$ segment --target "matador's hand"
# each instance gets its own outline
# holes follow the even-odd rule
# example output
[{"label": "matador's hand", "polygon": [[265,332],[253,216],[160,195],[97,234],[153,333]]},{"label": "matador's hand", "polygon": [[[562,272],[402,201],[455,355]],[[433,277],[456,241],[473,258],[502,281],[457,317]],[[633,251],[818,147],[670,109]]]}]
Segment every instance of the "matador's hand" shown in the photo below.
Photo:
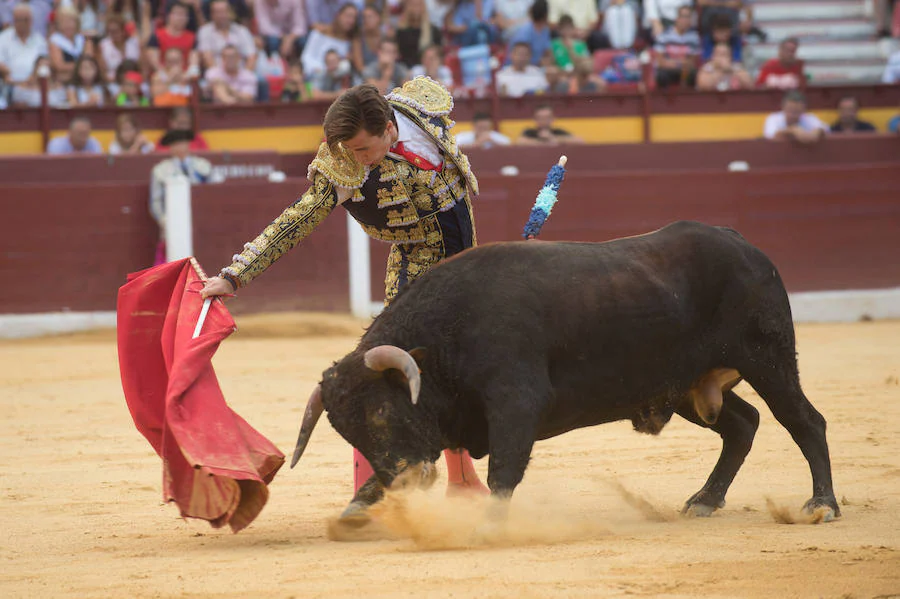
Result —
[{"label": "matador's hand", "polygon": [[218,276],[207,279],[204,283],[204,286],[200,293],[203,299],[214,296],[219,296],[232,295],[234,291],[232,284],[226,279]]}]

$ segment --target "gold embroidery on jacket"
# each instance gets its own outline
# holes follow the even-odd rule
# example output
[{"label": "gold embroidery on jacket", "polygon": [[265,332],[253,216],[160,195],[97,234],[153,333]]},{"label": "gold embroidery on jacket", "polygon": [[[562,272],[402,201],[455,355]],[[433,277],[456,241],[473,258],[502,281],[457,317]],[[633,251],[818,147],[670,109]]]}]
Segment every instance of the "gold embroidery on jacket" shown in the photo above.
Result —
[{"label": "gold embroidery on jacket", "polygon": [[235,255],[233,263],[221,271],[237,281],[241,287],[245,286],[279,258],[305,238],[322,222],[338,203],[337,194],[332,184],[325,176],[315,176],[312,186],[293,204],[286,209],[255,239],[249,243],[241,254]]}]

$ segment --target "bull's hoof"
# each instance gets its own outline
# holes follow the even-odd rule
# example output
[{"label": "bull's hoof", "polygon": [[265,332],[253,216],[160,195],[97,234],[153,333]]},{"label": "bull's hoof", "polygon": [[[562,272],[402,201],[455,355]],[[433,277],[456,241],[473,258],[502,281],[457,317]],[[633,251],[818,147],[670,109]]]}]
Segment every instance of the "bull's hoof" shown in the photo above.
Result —
[{"label": "bull's hoof", "polygon": [[833,497],[813,497],[804,504],[804,512],[810,515],[818,516],[817,520],[823,522],[829,522],[841,517],[841,511],[836,499]]},{"label": "bull's hoof", "polygon": [[724,499],[717,501],[708,497],[708,495],[704,490],[700,490],[688,499],[681,511],[681,514],[688,517],[710,517],[717,509],[725,508],[725,503]]},{"label": "bull's hoof", "polygon": [[717,507],[698,503],[690,505],[686,505],[681,512],[683,516],[694,518],[704,518],[709,517],[716,511]]},{"label": "bull's hoof", "polygon": [[373,520],[368,512],[369,505],[359,501],[355,501],[350,503],[341,515],[338,522],[343,526],[354,528],[360,528],[370,523]]}]

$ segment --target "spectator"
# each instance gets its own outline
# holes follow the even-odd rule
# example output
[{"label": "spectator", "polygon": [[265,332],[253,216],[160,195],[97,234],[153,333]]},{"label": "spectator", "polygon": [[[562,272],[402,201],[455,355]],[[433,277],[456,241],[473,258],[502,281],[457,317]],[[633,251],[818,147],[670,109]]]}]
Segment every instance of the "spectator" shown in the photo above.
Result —
[{"label": "spectator", "polygon": [[141,41],[149,38],[150,33],[149,28],[149,21],[146,25],[142,21],[142,14],[139,5],[143,3],[138,0],[112,0],[109,7],[109,14],[107,17],[107,28],[110,17],[115,16],[121,19],[125,24],[128,35],[138,35]]},{"label": "spectator", "polygon": [[427,76],[444,85],[448,90],[452,90],[455,84],[452,72],[443,62],[442,50],[439,45],[433,45],[424,49],[422,53],[422,63],[413,67],[410,74],[411,78],[422,76]]},{"label": "spectator", "polygon": [[[246,0],[227,0],[230,8],[230,13],[232,21],[248,29],[254,29],[254,24],[251,10]],[[211,8],[211,0],[202,0],[202,4],[201,9],[206,22],[212,21]],[[306,10],[301,6],[301,11]]]},{"label": "spectator", "polygon": [[351,66],[348,59],[342,59],[335,50],[329,50],[325,56],[325,70],[313,75],[311,82],[312,94],[313,99],[335,99],[344,91],[352,86],[351,73]]},{"label": "spectator", "polygon": [[316,26],[329,27],[334,21],[338,14],[347,4],[351,4],[355,6],[357,10],[357,15],[361,11],[366,2],[363,0],[305,0],[305,4],[310,30]]},{"label": "spectator", "polygon": [[572,94],[587,93],[596,93],[603,92],[606,88],[606,82],[593,72],[593,59],[590,57],[576,57],[574,65],[574,73],[570,80],[570,86],[568,93]]},{"label": "spectator", "polygon": [[517,140],[517,144],[524,145],[557,145],[562,143],[569,144],[582,144],[582,140],[563,129],[553,127],[554,116],[552,108],[549,104],[542,104],[534,108],[534,115],[535,127],[525,129]]},{"label": "spectator", "polygon": [[507,65],[511,62],[512,50],[515,44],[522,42],[527,43],[531,49],[532,64],[539,65],[545,54],[551,53],[551,32],[548,20],[548,6],[546,0],[535,0],[530,9],[530,21],[513,33],[509,42],[507,54]]},{"label": "spectator", "polygon": [[[55,0],[28,0],[27,4],[31,8],[32,14],[32,32],[37,33],[47,39],[50,32],[50,23],[55,7]],[[14,0],[10,0],[11,9],[17,2]],[[12,11],[10,11],[10,17],[12,17]]]},{"label": "spectator", "polygon": [[649,27],[654,38],[658,38],[661,35],[669,28],[674,26],[680,8],[685,7],[691,7],[693,3],[692,0],[643,0],[644,16],[645,26]]},{"label": "spectator", "polygon": [[[301,0],[255,0],[254,5],[258,33],[263,38],[267,54],[280,53],[284,58],[297,57],[301,55],[308,32],[308,22],[306,12]],[[312,0],[309,4],[317,4],[316,0]]]},{"label": "spectator", "polygon": [[253,36],[247,28],[234,22],[231,6],[227,0],[212,0],[209,4],[209,9],[211,20],[200,28],[197,35],[197,47],[204,68],[209,69],[219,64],[222,51],[228,45],[234,46],[240,53],[248,70],[254,71],[257,58],[257,50]]},{"label": "spectator", "polygon": [[151,35],[146,52],[147,59],[153,71],[163,68],[162,60],[170,48],[176,49],[181,53],[183,66],[187,70],[190,77],[196,77],[199,72],[199,60],[196,48],[197,48],[196,35],[187,29],[189,14],[188,6],[180,1],[176,1],[169,6],[164,27],[159,28]]},{"label": "spectator", "polygon": [[409,80],[409,70],[399,60],[399,52],[396,40],[385,39],[380,43],[377,62],[366,67],[362,74],[364,81],[374,85],[385,94],[396,87],[400,87],[405,81]]},{"label": "spectator", "polygon": [[559,19],[557,29],[559,36],[552,41],[551,48],[557,65],[565,71],[572,71],[574,68],[574,62],[577,58],[589,56],[588,48],[586,43],[576,35],[576,28],[571,16],[565,14]]},{"label": "spectator", "polygon": [[782,104],[782,111],[770,114],[765,121],[764,130],[764,138],[783,141],[792,140],[806,144],[816,142],[823,138],[828,131],[828,127],[814,115],[806,113],[806,98],[800,91],[792,90],[785,94]]},{"label": "spectator", "polygon": [[741,21],[740,15],[742,11],[748,11],[749,18],[747,22],[752,24],[752,14],[750,4],[742,1],[744,0],[697,0],[697,6],[701,18],[700,29],[703,34],[708,34],[711,30],[712,21],[724,17],[731,23],[732,27],[733,33],[738,34]]},{"label": "spectator", "polygon": [[8,28],[0,32],[0,79],[13,84],[22,83],[28,81],[33,72],[36,61],[39,57],[47,55],[48,50],[47,43],[42,35],[32,30],[33,19],[31,7],[27,4],[18,4],[12,10],[13,27]]},{"label": "spectator", "polygon": [[140,42],[137,37],[126,33],[126,23],[123,17],[113,13],[106,20],[106,36],[100,41],[98,58],[101,68],[107,80],[111,81],[115,79],[116,71],[123,60],[139,61],[141,54]]},{"label": "spectator", "polygon": [[135,70],[123,71],[119,80],[119,90],[116,96],[115,102],[116,106],[125,107],[150,106],[149,98],[144,95],[142,87],[144,82],[141,73]]},{"label": "spectator", "polygon": [[900,83],[900,50],[895,50],[890,56],[882,76],[882,83],[889,84],[895,84]]},{"label": "spectator", "polygon": [[[206,22],[202,6],[203,0],[141,0],[140,3],[147,18],[154,21],[153,27],[156,27],[160,19],[167,15],[174,4],[181,4],[187,10],[187,19],[185,27],[187,31],[196,34],[201,26]],[[144,15],[141,16],[143,21]]]},{"label": "spectator", "polygon": [[64,82],[69,82],[73,76],[75,63],[82,54],[94,55],[93,42],[79,32],[79,16],[76,10],[69,7],[62,7],[55,12],[55,19],[57,30],[50,37],[48,41],[49,56],[52,66],[60,80]]},{"label": "spectator", "polygon": [[306,82],[302,68],[302,66],[299,61],[294,61],[289,65],[285,81],[281,95],[281,102],[289,103],[306,101],[312,99],[312,89],[310,84]]},{"label": "spectator", "polygon": [[[601,35],[598,39],[606,45],[615,49],[628,49],[634,46],[638,34],[639,8],[627,0],[601,0],[601,6],[603,7],[602,24],[600,31]],[[596,50],[599,46],[591,47],[589,38],[589,50]]]},{"label": "spectator", "polygon": [[360,73],[367,67],[377,62],[379,50],[382,41],[385,37],[383,31],[382,15],[374,6],[368,5],[362,9],[362,23],[359,36],[354,40],[351,49],[351,60],[355,69]]},{"label": "spectator", "polygon": [[704,65],[697,74],[697,89],[701,91],[723,91],[749,89],[753,88],[753,79],[740,63],[732,63],[732,49],[725,43],[716,44],[711,60]]},{"label": "spectator", "polygon": [[798,39],[792,37],[782,41],[779,46],[778,57],[769,60],[763,64],[756,81],[756,86],[783,90],[803,88],[806,84],[803,61],[796,58],[799,44]]},{"label": "spectator", "polygon": [[662,88],[683,83],[693,87],[695,81],[697,60],[700,50],[700,39],[697,31],[691,29],[692,11],[690,7],[684,6],[678,9],[677,17],[674,25],[658,36],[654,48],[656,56],[656,81],[658,86]]},{"label": "spectator", "polygon": [[710,21],[710,30],[702,36],[702,60],[707,61],[711,59],[715,46],[723,43],[728,45],[731,51],[733,63],[741,63],[743,45],[740,37],[734,30],[732,22],[729,17],[723,15],[719,15]]},{"label": "spectator", "polygon": [[119,155],[126,154],[131,155],[146,154],[153,151],[154,145],[148,141],[141,131],[135,116],[129,113],[119,114],[116,123],[115,138],[111,143],[109,149],[109,154],[114,155]]},{"label": "spectator", "polygon": [[[184,130],[193,131],[193,139],[189,145],[189,149],[194,152],[201,151],[207,151],[210,149],[208,144],[201,134],[193,129],[193,117],[191,111],[188,107],[176,107],[173,108],[168,121],[168,130]],[[163,145],[161,139],[157,144],[156,151],[167,151],[167,147]]]},{"label": "spectator", "polygon": [[10,101],[13,106],[28,107],[38,107],[42,106],[40,78],[47,77],[47,85],[48,89],[47,100],[49,106],[53,108],[68,108],[68,102],[66,88],[58,79],[47,57],[41,56],[35,60],[30,77],[26,81],[18,83],[13,87]]},{"label": "spectator", "polygon": [[257,78],[253,73],[242,66],[240,53],[234,46],[228,45],[221,52],[221,65],[209,69],[206,74],[206,80],[211,90],[213,102],[217,104],[232,104],[253,102],[257,92]]},{"label": "spectator", "polygon": [[876,128],[870,123],[865,121],[859,120],[858,115],[859,104],[856,98],[852,96],[845,96],[838,102],[838,119],[831,127],[831,133],[838,133],[876,132]]},{"label": "spectator", "polygon": [[515,97],[544,92],[548,87],[548,82],[542,69],[532,64],[531,47],[527,42],[517,42],[511,50],[511,63],[498,71],[496,77],[497,92],[502,96]]},{"label": "spectator", "polygon": [[[151,89],[153,100],[153,105],[166,107],[187,105],[192,94],[192,81],[183,66],[182,53],[176,48],[170,48],[165,52],[163,66],[153,74],[151,80]],[[206,74],[213,72],[211,68]]]},{"label": "spectator", "polygon": [[497,37],[496,31],[491,24],[494,10],[494,0],[457,0],[455,4],[445,17],[444,28],[455,45],[466,46],[485,44],[489,44],[495,41]]},{"label": "spectator", "polygon": [[105,103],[105,84],[98,63],[92,56],[82,55],[76,63],[74,75],[71,84],[67,87],[68,102],[71,108],[92,107],[102,107]]},{"label": "spectator", "polygon": [[456,139],[458,147],[463,148],[476,148],[489,149],[496,146],[503,146],[511,144],[509,138],[493,129],[493,120],[488,113],[478,112],[473,117],[473,130],[462,132],[456,135]]},{"label": "spectator", "polygon": [[573,23],[574,27],[573,35],[585,40],[589,34],[597,29],[599,23],[598,0],[548,0],[548,21],[560,31],[562,16],[569,16]]},{"label": "spectator", "polygon": [[[359,36],[359,31],[357,21],[359,13],[355,5],[347,3],[339,10],[332,23],[319,29],[313,29],[309,34],[301,56],[304,73],[311,75],[324,70],[324,56],[330,50],[335,50],[341,58],[350,58],[353,45]],[[358,71],[360,65],[354,65]]]},{"label": "spectator", "polygon": [[154,166],[151,172],[150,199],[149,208],[152,216],[159,226],[159,237],[160,241],[157,247],[157,263],[164,262],[165,250],[164,240],[166,219],[165,210],[165,187],[173,177],[185,176],[191,184],[201,184],[207,181],[212,171],[212,167],[209,161],[203,158],[192,155],[191,145],[194,140],[194,133],[189,130],[169,130],[160,141],[160,145],[171,153],[171,157],[166,159]]},{"label": "spectator", "polygon": [[456,0],[425,0],[426,4],[426,8],[429,19],[434,26],[443,31],[445,24],[447,15],[454,7]]},{"label": "spectator", "polygon": [[440,29],[432,24],[429,20],[424,0],[406,0],[403,6],[403,10],[399,18],[396,35],[401,61],[409,68],[425,63],[422,55],[427,49],[436,45],[440,46],[442,40]]},{"label": "spectator", "polygon": [[106,2],[101,3],[99,0],[79,0],[76,5],[80,11],[80,31],[87,39],[98,40],[105,32],[105,24],[107,7]]},{"label": "spectator", "polygon": [[547,93],[568,94],[570,89],[570,74],[565,72],[556,64],[555,60],[548,60],[546,64],[542,67],[548,84]]},{"label": "spectator", "polygon": [[501,0],[496,7],[494,17],[496,23],[504,40],[508,41],[514,32],[519,28],[529,22],[529,10],[533,3],[533,0]]},{"label": "spectator", "polygon": [[86,117],[78,116],[71,119],[68,134],[54,138],[48,143],[46,151],[47,155],[88,154],[102,154],[103,150],[100,144],[91,134],[91,121]]}]

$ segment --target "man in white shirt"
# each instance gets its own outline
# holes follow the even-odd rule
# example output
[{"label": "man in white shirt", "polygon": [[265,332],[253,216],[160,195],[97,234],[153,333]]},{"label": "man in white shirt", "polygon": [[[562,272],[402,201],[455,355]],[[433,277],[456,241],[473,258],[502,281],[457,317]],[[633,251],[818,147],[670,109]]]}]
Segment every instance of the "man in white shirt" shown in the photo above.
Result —
[{"label": "man in white shirt", "polygon": [[782,111],[771,114],[767,117],[764,127],[764,135],[767,139],[783,141],[792,140],[807,144],[817,142],[822,139],[829,130],[828,126],[814,115],[805,112],[806,108],[805,96],[797,90],[792,90],[785,94],[782,105]]},{"label": "man in white shirt", "polygon": [[13,10],[13,27],[9,27],[0,33],[0,78],[12,83],[24,82],[31,76],[37,57],[48,55],[48,49],[46,41],[42,35],[32,31],[33,17],[31,7],[27,4],[17,4]]},{"label": "man in white shirt", "polygon": [[900,83],[900,49],[891,54],[883,72],[882,83],[889,84],[895,84]]},{"label": "man in white shirt", "polygon": [[247,28],[234,22],[232,15],[232,10],[228,0],[212,0],[209,7],[211,20],[199,28],[197,36],[197,45],[205,70],[220,64],[221,52],[228,46],[234,46],[239,52],[247,69],[254,72],[257,58],[257,50],[253,36]]},{"label": "man in white shirt", "polygon": [[529,94],[539,93],[547,90],[548,84],[545,74],[541,68],[531,64],[532,53],[530,44],[524,42],[516,42],[511,49],[510,64],[502,68],[496,75],[496,82],[498,91],[501,96],[514,97],[519,97]]},{"label": "man in white shirt", "polygon": [[498,146],[503,146],[511,144],[509,138],[493,129],[493,122],[490,115],[480,111],[473,116],[473,130],[459,133],[456,137],[458,147],[473,147],[487,149]]},{"label": "man in white shirt", "polygon": [[165,219],[165,190],[167,182],[177,176],[182,176],[188,179],[191,184],[207,183],[213,168],[208,160],[191,154],[190,145],[194,138],[194,134],[189,130],[169,130],[160,142],[161,146],[169,149],[171,156],[154,166],[151,173],[150,213],[157,222],[160,228],[160,239],[164,239]]}]

